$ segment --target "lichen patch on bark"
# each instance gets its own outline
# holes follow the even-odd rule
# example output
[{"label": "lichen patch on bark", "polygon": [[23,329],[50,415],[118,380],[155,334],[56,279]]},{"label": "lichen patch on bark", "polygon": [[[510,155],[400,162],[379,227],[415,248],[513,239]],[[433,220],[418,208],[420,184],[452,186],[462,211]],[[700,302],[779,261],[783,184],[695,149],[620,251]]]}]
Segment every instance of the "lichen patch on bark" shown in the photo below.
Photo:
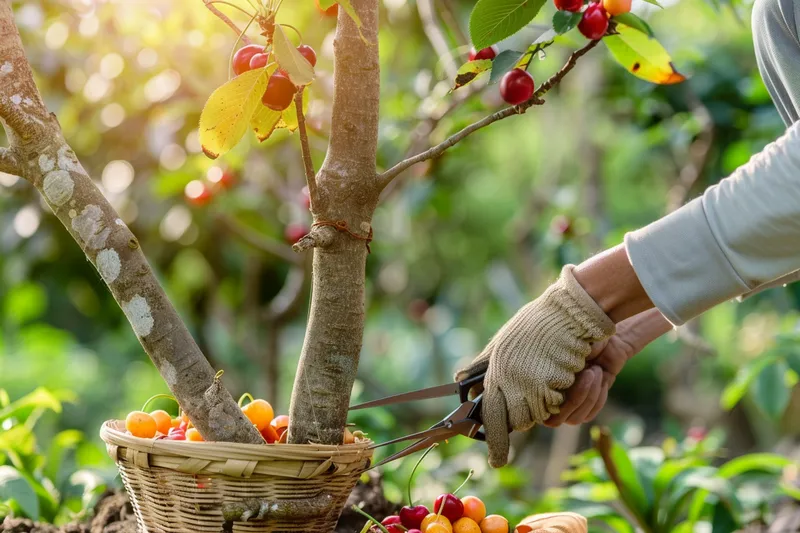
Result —
[{"label": "lichen patch on bark", "polygon": [[97,268],[103,278],[108,285],[112,283],[118,278],[121,268],[121,263],[119,255],[116,250],[108,248],[100,251],[97,256],[96,261]]},{"label": "lichen patch on bark", "polygon": [[11,74],[13,71],[13,66],[9,61],[5,61],[0,68],[0,74],[7,75],[7,74]]},{"label": "lichen patch on bark", "polygon": [[67,171],[57,170],[48,173],[45,177],[43,183],[43,190],[46,197],[50,203],[58,207],[67,203],[72,197],[74,189],[74,182]]},{"label": "lichen patch on bark", "polygon": [[103,220],[103,212],[98,206],[91,204],[85,207],[79,216],[72,219],[71,225],[73,230],[76,231],[87,248],[94,249],[100,249],[104,247],[107,239],[111,232],[111,228],[107,227]]},{"label": "lichen patch on bark", "polygon": [[121,306],[123,311],[128,318],[137,336],[141,337],[145,337],[151,333],[154,325],[154,321],[150,307],[145,298],[140,295],[135,295],[129,302],[122,302]]},{"label": "lichen patch on bark", "polygon": [[47,173],[53,170],[55,166],[55,159],[51,158],[45,154],[41,154],[38,159],[40,170],[45,173]]}]

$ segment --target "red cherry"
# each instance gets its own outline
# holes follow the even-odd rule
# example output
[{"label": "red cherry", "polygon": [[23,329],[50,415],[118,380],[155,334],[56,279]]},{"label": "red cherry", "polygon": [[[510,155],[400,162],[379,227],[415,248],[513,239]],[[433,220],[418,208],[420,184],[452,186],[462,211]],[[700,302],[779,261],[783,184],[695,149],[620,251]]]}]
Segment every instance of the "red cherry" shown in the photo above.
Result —
[{"label": "red cherry", "polygon": [[469,61],[478,60],[484,60],[486,59],[491,60],[495,58],[498,54],[498,50],[497,46],[493,45],[492,46],[476,51],[474,47],[470,49],[469,57]]},{"label": "red cherry", "polygon": [[253,55],[263,53],[265,47],[255,44],[250,44],[241,48],[234,54],[233,61],[233,69],[235,74],[239,75],[251,69],[250,62]]},{"label": "red cherry", "polygon": [[297,242],[309,232],[309,228],[305,225],[301,223],[292,223],[286,226],[284,234],[286,241],[290,244],[294,244]]},{"label": "red cherry", "polygon": [[279,440],[279,436],[274,426],[268,425],[260,432],[265,441],[269,444],[275,443]]},{"label": "red cherry", "polygon": [[420,527],[423,520],[429,513],[428,508],[423,505],[418,505],[413,507],[406,506],[401,509],[399,513],[402,525],[410,529]]},{"label": "red cherry", "polygon": [[587,39],[594,40],[601,39],[605,34],[608,28],[609,23],[607,14],[601,3],[590,3],[584,12],[581,20],[578,25],[578,29]]},{"label": "red cherry", "polygon": [[532,76],[526,71],[519,68],[515,68],[505,74],[501,80],[500,85],[500,93],[504,101],[512,105],[518,105],[528,100],[533,96],[535,84]]},{"label": "red cherry", "polygon": [[583,6],[583,0],[554,0],[555,7],[559,10],[563,10],[573,12],[578,12]]},{"label": "red cherry", "polygon": [[317,57],[315,52],[313,48],[304,44],[297,47],[297,49],[300,53],[312,66],[312,67],[316,65],[317,61]]},{"label": "red cherry", "polygon": [[389,533],[405,533],[405,530],[402,526],[401,520],[399,516],[395,515],[391,515],[383,519],[381,523],[386,528]]},{"label": "red cherry", "polygon": [[705,428],[696,426],[690,428],[687,432],[687,438],[697,441],[701,441],[706,438],[707,432]]},{"label": "red cherry", "polygon": [[406,532],[408,533],[422,533],[421,530],[414,528],[416,529],[411,529]]},{"label": "red cherry", "polygon": [[186,440],[185,431],[179,428],[171,428],[168,433],[166,440]]},{"label": "red cherry", "polygon": [[332,6],[325,10],[322,9],[320,5],[319,0],[314,0],[318,11],[323,15],[327,17],[333,17],[337,16],[338,12],[338,3],[334,3]]},{"label": "red cherry", "polygon": [[551,228],[556,234],[561,235],[565,237],[569,237],[573,234],[573,229],[572,222],[568,216],[562,215],[557,215],[552,219],[551,224]]},{"label": "red cherry", "polygon": [[289,107],[292,102],[297,89],[287,76],[279,71],[276,71],[269,79],[268,85],[262,98],[262,103],[271,109],[277,111],[281,111]]},{"label": "red cherry", "polygon": [[211,200],[213,196],[211,189],[203,182],[198,180],[194,180],[187,184],[184,191],[185,196],[187,201],[192,204],[199,207],[207,205]]},{"label": "red cherry", "polygon": [[460,499],[452,494],[443,494],[436,498],[433,512],[438,513],[443,504],[443,510],[441,511],[441,515],[449,519],[451,523],[454,522],[462,517],[464,512],[464,506]]},{"label": "red cherry", "polygon": [[270,56],[269,53],[257,53],[252,56],[249,63],[249,70],[252,70],[265,67],[267,65]]}]

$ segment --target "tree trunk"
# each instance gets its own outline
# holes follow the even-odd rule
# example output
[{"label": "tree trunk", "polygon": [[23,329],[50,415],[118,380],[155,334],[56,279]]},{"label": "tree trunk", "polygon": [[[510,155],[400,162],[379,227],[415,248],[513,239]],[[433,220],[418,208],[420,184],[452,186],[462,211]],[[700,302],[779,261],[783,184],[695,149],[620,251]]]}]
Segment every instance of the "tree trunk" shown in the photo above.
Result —
[{"label": "tree trunk", "polygon": [[94,184],[63,137],[56,117],[47,111],[32,77],[8,0],[0,0],[0,117],[10,142],[9,149],[2,149],[3,170],[19,175],[33,184],[100,274],[128,319],[137,337],[180,404],[206,440],[258,443],[264,441],[216,377],[214,371],[197,346],[155,277],[135,237]]},{"label": "tree trunk", "polygon": [[[317,193],[312,202],[315,223],[312,298],[307,331],[293,390],[290,411],[289,442],[297,443],[341,444],[347,416],[351,389],[356,375],[364,328],[364,291],[367,250],[365,238],[371,234],[371,220],[380,191],[375,168],[377,147],[380,87],[378,44],[378,3],[374,0],[353,0],[352,4],[362,21],[361,33],[343,9],[339,9],[338,24],[334,45],[335,51],[334,90],[331,139],[326,159],[317,177]],[[346,230],[340,225],[338,230],[325,225],[341,221],[346,223]]]}]

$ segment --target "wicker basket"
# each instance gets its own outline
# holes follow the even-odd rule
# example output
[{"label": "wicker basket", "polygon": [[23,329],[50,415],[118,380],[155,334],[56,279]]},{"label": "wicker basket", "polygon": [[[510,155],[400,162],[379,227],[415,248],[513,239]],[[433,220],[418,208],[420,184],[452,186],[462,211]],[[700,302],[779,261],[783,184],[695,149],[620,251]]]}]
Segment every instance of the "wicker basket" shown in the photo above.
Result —
[{"label": "wicker basket", "polygon": [[[110,455],[116,462],[135,511],[139,531],[143,533],[248,532],[280,533],[287,532],[325,533],[333,530],[346,500],[362,473],[368,468],[372,454],[369,441],[343,446],[268,444],[261,445],[143,439],[126,434],[123,421],[109,421],[103,425],[100,433]],[[293,506],[307,509],[310,517],[285,516],[284,510]],[[255,504],[255,508],[237,519],[225,520],[244,506],[249,509]]]}]

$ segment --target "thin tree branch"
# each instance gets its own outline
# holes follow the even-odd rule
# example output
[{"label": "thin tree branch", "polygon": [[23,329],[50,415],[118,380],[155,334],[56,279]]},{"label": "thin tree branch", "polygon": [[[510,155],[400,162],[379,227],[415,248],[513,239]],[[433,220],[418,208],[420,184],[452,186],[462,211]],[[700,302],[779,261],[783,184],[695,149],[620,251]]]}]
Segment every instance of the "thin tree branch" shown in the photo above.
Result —
[{"label": "thin tree branch", "polygon": [[289,247],[270,238],[240,223],[231,217],[226,215],[218,215],[217,219],[233,234],[249,245],[265,253],[282,259],[292,264],[300,264],[301,258],[294,254]]},{"label": "thin tree branch", "polygon": [[0,172],[2,172],[18,176],[22,173],[17,161],[10,149],[4,147],[0,147]]},{"label": "thin tree branch", "polygon": [[303,108],[303,90],[298,90],[295,96],[296,113],[298,118],[298,129],[300,137],[302,153],[306,179],[309,190],[309,195],[311,199],[312,209],[314,208],[314,203],[318,201],[317,188],[314,165],[311,156]]},{"label": "thin tree branch", "polygon": [[474,132],[493,123],[514,115],[521,114],[534,105],[540,105],[544,103],[541,97],[558,84],[568,72],[572,70],[576,64],[578,59],[584,55],[598,44],[600,40],[595,40],[570,55],[564,66],[544,83],[540,87],[529,100],[519,105],[506,108],[496,112],[468,126],[432,148],[398,163],[386,171],[378,177],[380,187],[382,188],[389,184],[398,174],[415,164],[440,156],[447,150]]},{"label": "thin tree branch", "polygon": [[452,80],[457,76],[458,66],[451,52],[450,47],[440,25],[436,15],[434,4],[432,0],[417,0],[418,13],[423,24],[423,29],[434,50],[442,63],[448,78]]},{"label": "thin tree branch", "polygon": [[246,44],[251,44],[252,40],[246,35],[242,31],[228,16],[223,13],[215,6],[213,4],[212,0],[203,0],[206,7],[215,15],[232,29],[237,35],[241,36],[241,40]]},{"label": "thin tree branch", "polygon": [[440,0],[440,4],[442,7],[441,13],[447,27],[455,33],[455,37],[458,42],[459,48],[460,49],[464,46],[469,44],[470,40],[464,32],[461,25],[458,21],[454,12],[455,10],[451,0]]}]

